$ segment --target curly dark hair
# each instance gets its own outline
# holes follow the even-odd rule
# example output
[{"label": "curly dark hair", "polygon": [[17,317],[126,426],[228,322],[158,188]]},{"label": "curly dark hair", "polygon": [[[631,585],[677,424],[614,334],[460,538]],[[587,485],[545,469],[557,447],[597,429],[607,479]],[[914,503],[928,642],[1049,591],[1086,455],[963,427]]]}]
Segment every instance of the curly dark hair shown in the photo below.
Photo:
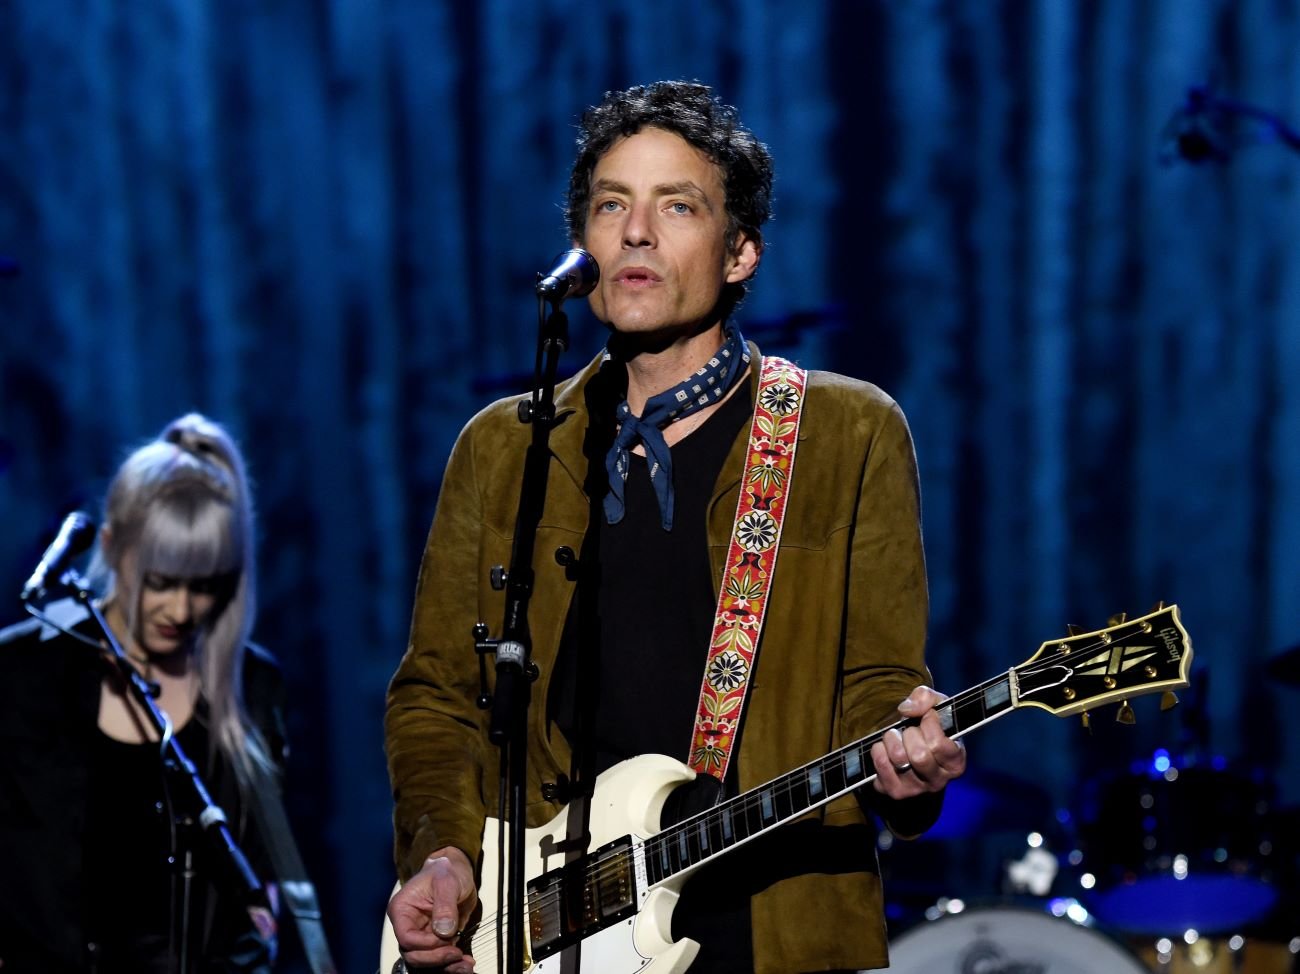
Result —
[{"label": "curly dark hair", "polygon": [[[663,81],[606,93],[602,101],[582,114],[577,142],[578,152],[571,170],[566,202],[566,219],[571,240],[583,240],[590,201],[590,179],[599,160],[617,139],[632,135],[648,126],[675,133],[703,153],[722,170],[727,218],[726,245],[733,253],[741,231],[762,246],[761,228],[770,216],[773,175],[772,159],[766,147],[740,122],[737,109],[720,101],[706,85],[697,82]],[[743,294],[745,286],[729,285],[733,306]]]}]

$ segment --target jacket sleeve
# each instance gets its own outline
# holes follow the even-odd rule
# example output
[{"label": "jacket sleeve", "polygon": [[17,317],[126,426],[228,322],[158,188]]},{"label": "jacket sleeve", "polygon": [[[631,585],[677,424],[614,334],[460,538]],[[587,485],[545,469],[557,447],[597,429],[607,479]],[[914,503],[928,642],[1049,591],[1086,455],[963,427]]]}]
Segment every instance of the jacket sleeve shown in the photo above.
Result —
[{"label": "jacket sleeve", "polygon": [[[891,401],[870,443],[862,475],[851,549],[842,699],[843,740],[856,740],[899,719],[896,706],[917,686],[931,682],[924,655],[928,612],[928,595],[921,529],[919,482],[912,438],[901,409]],[[898,803],[866,787],[858,794],[894,833],[904,837],[918,835],[933,824],[941,809],[942,795],[924,795]]]},{"label": "jacket sleeve", "polygon": [[446,845],[460,848],[474,862],[478,858],[485,815],[482,781],[486,746],[482,712],[477,708],[478,666],[470,634],[478,615],[478,582],[483,569],[479,564],[482,501],[475,477],[473,422],[458,439],[448,463],[418,576],[409,643],[388,690],[386,717],[386,751],[394,801],[395,862],[402,881],[418,870],[428,854]]}]

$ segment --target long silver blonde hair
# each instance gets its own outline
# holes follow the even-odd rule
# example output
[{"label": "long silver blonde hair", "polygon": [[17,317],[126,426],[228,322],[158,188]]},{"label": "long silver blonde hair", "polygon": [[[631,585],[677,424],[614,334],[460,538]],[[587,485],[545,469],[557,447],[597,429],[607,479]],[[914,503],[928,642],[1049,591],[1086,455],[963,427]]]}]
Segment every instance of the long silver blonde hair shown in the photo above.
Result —
[{"label": "long silver blonde hair", "polygon": [[[143,580],[152,573],[179,579],[225,577],[221,599],[195,635],[194,650],[200,693],[207,703],[209,740],[212,749],[225,755],[242,784],[249,784],[255,770],[272,768],[265,743],[250,720],[243,701],[242,673],[245,651],[254,622],[256,585],[253,551],[253,511],[244,461],[233,439],[221,425],[195,412],[172,421],[157,439],[133,451],[120,466],[107,491],[104,514],[107,539],[96,551],[89,573],[107,602],[124,596],[121,607],[130,631],[135,634]],[[118,577],[124,569],[133,577]]]}]

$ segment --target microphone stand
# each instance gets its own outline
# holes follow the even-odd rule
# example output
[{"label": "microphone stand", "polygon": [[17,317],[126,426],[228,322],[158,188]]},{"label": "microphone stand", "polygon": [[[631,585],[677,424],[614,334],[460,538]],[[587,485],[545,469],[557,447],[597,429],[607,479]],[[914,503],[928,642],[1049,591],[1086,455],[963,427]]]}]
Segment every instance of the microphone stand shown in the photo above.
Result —
[{"label": "microphone stand", "polygon": [[[185,798],[184,807],[200,809],[195,822],[208,837],[218,863],[223,866],[228,887],[237,893],[246,906],[268,906],[266,891],[230,832],[225,812],[213,802],[196,766],[186,754],[174,736],[170,718],[154,703],[158,688],[147,681],[132,665],[93,598],[93,593],[74,573],[68,572],[66,583],[97,623],[122,678],[159,736],[163,765],[173,779],[181,782]],[[189,897],[192,874],[192,850],[186,849],[184,854],[185,886],[180,932],[181,973],[187,974],[192,955],[189,943]],[[184,832],[185,824],[181,822],[176,834]]]},{"label": "microphone stand", "polygon": [[[532,397],[519,403],[519,421],[532,424],[532,438],[526,452],[510,567],[493,566],[490,579],[493,588],[507,592],[501,638],[487,639],[487,628],[481,621],[473,629],[483,691],[477,702],[482,709],[491,708],[489,739],[501,748],[505,775],[502,792],[509,795],[507,930],[506,972],[524,971],[525,887],[525,797],[528,718],[532,683],[539,673],[530,658],[532,646],[527,617],[534,577],[533,565],[537,531],[545,503],[549,470],[549,436],[555,419],[554,392],[559,354],[568,348],[568,321],[560,306],[563,296],[553,302],[549,315],[544,312],[547,299],[538,297],[539,333]],[[484,658],[486,653],[495,653],[495,694],[488,694]]]}]

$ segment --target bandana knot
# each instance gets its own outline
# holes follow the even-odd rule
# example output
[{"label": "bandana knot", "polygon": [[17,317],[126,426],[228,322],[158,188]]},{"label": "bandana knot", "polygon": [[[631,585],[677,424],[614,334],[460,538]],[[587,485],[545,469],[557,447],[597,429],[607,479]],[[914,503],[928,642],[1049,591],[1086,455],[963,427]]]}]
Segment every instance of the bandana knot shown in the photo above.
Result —
[{"label": "bandana knot", "polygon": [[750,353],[738,329],[729,323],[724,330],[724,344],[708,362],[691,376],[674,387],[647,400],[641,416],[634,416],[626,399],[615,409],[620,428],[606,459],[610,490],[604,501],[605,518],[610,525],[622,521],[625,509],[625,484],[631,464],[630,450],[639,443],[645,447],[651,482],[658,501],[664,531],[672,530],[674,507],[671,452],[661,430],[693,410],[719,402],[745,371],[750,361]]}]

